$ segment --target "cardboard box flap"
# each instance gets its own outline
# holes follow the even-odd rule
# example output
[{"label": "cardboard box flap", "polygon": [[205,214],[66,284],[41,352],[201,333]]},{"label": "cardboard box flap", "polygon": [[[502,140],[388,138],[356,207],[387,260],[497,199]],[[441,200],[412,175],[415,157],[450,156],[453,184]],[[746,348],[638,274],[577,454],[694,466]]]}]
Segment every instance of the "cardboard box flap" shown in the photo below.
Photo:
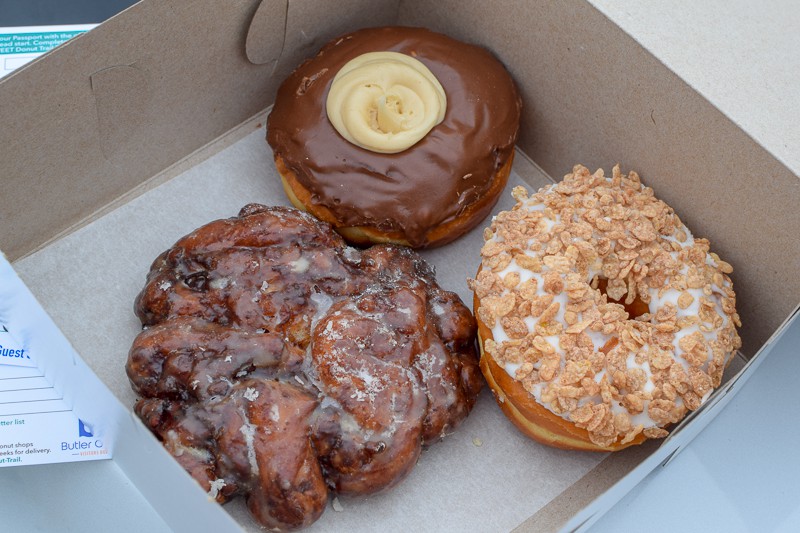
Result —
[{"label": "cardboard box flap", "polygon": [[102,154],[107,159],[113,158],[116,152],[122,149],[141,133],[143,119],[147,114],[151,93],[149,84],[143,71],[135,66],[120,65],[102,69],[89,76],[90,84],[95,103],[99,141]]},{"label": "cardboard box flap", "polygon": [[288,11],[288,0],[262,0],[253,17],[248,30],[245,43],[245,52],[248,60],[255,65],[271,64],[275,68],[283,50],[286,33],[286,23]]},{"label": "cardboard box flap", "polygon": [[[7,126],[0,131],[0,164],[4,178],[4,192],[0,199],[0,212],[14,214],[5,218],[8,230],[0,238],[0,247],[12,261],[92,218],[104,207],[271,105],[278,83],[301,61],[328,39],[358,27],[394,23],[397,11],[397,0],[347,0],[334,8],[324,1],[293,0],[282,12],[280,2],[250,2],[240,9],[208,0],[189,2],[142,2],[0,81],[0,111]],[[248,60],[248,34],[250,55],[257,61]],[[268,60],[278,55],[277,65]],[[32,138],[32,132],[47,132]],[[285,24],[287,33],[282,45]]]},{"label": "cardboard box flap", "polygon": [[276,77],[281,81],[287,76],[303,61],[314,56],[324,44],[342,34],[366,27],[396,24],[399,1],[395,0],[347,0],[337,1],[334,6],[327,0],[291,0],[288,5],[286,37],[283,50],[276,72]]},{"label": "cardboard box flap", "polygon": [[270,105],[278,81],[271,81],[272,65],[255,66],[244,57],[244,38],[256,7],[236,9],[210,2],[142,2],[0,81],[0,110],[5,126],[0,133],[0,166],[3,170],[4,191],[0,198],[0,207],[7,231],[0,238],[0,248],[13,260],[43,245],[47,241],[80,224],[111,202]]}]

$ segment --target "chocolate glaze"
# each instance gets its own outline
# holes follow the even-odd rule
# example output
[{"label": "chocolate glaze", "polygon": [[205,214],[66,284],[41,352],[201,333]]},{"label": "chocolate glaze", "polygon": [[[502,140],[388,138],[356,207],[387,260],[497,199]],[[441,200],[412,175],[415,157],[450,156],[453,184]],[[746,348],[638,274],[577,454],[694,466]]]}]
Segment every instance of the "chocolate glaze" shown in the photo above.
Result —
[{"label": "chocolate glaze", "polygon": [[432,268],[408,247],[376,246],[362,251],[347,246],[331,227],[296,209],[247,205],[236,218],[214,221],[181,239],[154,261],[146,285],[135,302],[135,311],[145,327],[132,344],[126,368],[132,386],[140,396],[134,410],[182,466],[219,502],[242,493],[253,515],[267,528],[291,529],[310,524],[323,512],[330,493],[369,494],[397,483],[415,465],[423,446],[443,438],[468,415],[482,384],[477,363],[474,319],[456,295],[437,286]]},{"label": "chocolate glaze", "polygon": [[[487,50],[424,29],[401,27],[388,27],[361,30],[335,40],[323,47],[317,56],[303,63],[281,84],[268,123],[267,139],[274,152],[312,193],[312,202],[323,205],[335,213],[344,226],[369,225],[384,230],[404,231],[412,246],[423,246],[426,231],[459,216],[467,206],[483,196],[489,188],[493,175],[511,156],[517,136],[521,111],[521,100],[513,81],[503,65]],[[341,67],[352,58],[371,51],[396,51],[414,56],[428,67],[444,87],[447,98],[447,110],[443,121],[414,146],[397,154],[379,154],[355,146],[340,136],[327,119],[325,104],[330,84]]]}]

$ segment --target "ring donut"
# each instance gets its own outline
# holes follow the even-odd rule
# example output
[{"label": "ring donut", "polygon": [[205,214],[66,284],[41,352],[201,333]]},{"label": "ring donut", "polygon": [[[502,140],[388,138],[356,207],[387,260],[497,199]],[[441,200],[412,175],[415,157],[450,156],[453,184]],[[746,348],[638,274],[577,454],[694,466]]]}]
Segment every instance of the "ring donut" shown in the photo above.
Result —
[{"label": "ring donut", "polygon": [[481,266],[476,278],[470,281],[479,328],[482,370],[504,412],[524,433],[541,442],[561,448],[602,451],[612,451],[668,434],[667,428],[698,408],[720,384],[724,370],[741,343],[736,328],[741,327],[730,277],[733,268],[710,251],[707,239],[694,238],[669,206],[654,197],[652,189],[643,186],[635,171],[624,176],[616,165],[610,179],[600,169],[592,175],[585,167],[577,166],[560,183],[544,188],[531,197],[522,186],[512,192],[518,202],[512,210],[500,213],[485,232]]}]

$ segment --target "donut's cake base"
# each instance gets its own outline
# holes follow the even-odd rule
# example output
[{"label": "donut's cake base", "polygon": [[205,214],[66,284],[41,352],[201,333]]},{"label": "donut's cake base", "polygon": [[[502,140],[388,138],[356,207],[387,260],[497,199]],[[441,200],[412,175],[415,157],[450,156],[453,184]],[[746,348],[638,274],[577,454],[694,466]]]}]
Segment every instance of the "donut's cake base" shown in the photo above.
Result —
[{"label": "donut's cake base", "polygon": [[[382,228],[374,226],[347,226],[338,221],[336,214],[324,205],[313,203],[312,192],[301,183],[296,176],[284,163],[283,159],[276,154],[275,159],[276,167],[281,176],[282,185],[289,200],[296,208],[309,212],[317,218],[328,223],[349,242],[357,245],[366,246],[379,243],[411,246],[406,233],[388,228]],[[432,228],[424,235],[425,247],[440,246],[453,241],[474,227],[477,222],[485,219],[491,211],[498,197],[507,184],[514,158],[513,151],[508,160],[497,172],[491,182],[491,186],[481,198],[465,207],[457,217]]]},{"label": "donut's cake base", "polygon": [[[521,383],[514,379],[489,356],[484,352],[484,339],[492,339],[491,331],[479,321],[478,326],[478,338],[480,349],[480,368],[498,404],[508,419],[522,432],[537,441],[547,445],[569,450],[607,452],[618,451],[630,446],[640,444],[647,439],[640,433],[630,441],[623,444],[619,441],[609,446],[603,446],[592,443],[587,431],[556,415],[533,400]],[[477,310],[478,303],[476,298],[475,306]]]}]

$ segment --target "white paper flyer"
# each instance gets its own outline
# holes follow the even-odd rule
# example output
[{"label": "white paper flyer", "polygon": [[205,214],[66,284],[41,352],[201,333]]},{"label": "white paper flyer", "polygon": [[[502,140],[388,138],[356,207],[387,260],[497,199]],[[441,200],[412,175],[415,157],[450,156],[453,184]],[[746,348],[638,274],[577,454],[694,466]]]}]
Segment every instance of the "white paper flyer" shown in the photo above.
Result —
[{"label": "white paper flyer", "polygon": [[59,45],[95,27],[95,24],[81,25],[37,26],[0,28],[0,78],[29,62]]},{"label": "white paper flyer", "polygon": [[113,441],[114,426],[105,412],[106,398],[110,393],[83,362],[8,263],[0,253],[0,467],[110,458]]}]

